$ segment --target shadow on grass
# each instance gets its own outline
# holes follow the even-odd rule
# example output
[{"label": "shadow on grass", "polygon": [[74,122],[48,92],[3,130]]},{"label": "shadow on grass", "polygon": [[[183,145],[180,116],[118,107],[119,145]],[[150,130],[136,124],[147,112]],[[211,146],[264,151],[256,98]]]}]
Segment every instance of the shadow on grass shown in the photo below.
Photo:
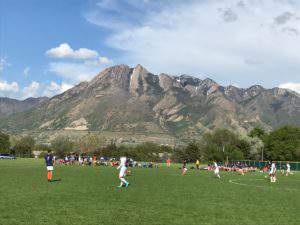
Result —
[{"label": "shadow on grass", "polygon": [[63,179],[59,178],[58,179],[54,179],[50,181],[51,183],[58,182],[59,182]]}]

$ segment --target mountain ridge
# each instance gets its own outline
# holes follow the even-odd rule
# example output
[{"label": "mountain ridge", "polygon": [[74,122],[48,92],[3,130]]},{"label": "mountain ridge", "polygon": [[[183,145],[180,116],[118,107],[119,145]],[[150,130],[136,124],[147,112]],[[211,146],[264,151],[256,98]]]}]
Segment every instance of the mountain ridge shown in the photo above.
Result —
[{"label": "mountain ridge", "polygon": [[155,75],[139,64],[133,68],[122,64],[104,69],[89,82],[82,82],[63,93],[55,96],[28,110],[8,115],[0,123],[0,129],[14,133],[28,132],[37,134],[46,133],[50,131],[69,131],[114,132],[141,133],[149,135],[156,134],[165,134],[173,137],[186,139],[199,137],[202,133],[219,128],[227,128],[241,133],[245,133],[257,125],[269,130],[280,125],[289,124],[300,125],[300,98],[298,93],[289,90],[278,88],[267,89],[259,85],[253,85],[248,88],[239,88],[231,85],[223,86],[209,78],[203,79],[187,75],[174,76],[163,73]]}]

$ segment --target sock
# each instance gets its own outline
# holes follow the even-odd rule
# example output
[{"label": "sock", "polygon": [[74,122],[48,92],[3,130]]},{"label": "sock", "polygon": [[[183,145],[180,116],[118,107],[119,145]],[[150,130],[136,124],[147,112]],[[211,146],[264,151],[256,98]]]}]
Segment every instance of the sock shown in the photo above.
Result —
[{"label": "sock", "polygon": [[50,172],[50,180],[52,180],[52,171],[48,171]]},{"label": "sock", "polygon": [[47,172],[47,178],[49,182],[50,179],[50,171]]},{"label": "sock", "polygon": [[123,178],[125,177],[121,177],[120,179],[122,183],[123,182],[125,184],[129,183]]}]

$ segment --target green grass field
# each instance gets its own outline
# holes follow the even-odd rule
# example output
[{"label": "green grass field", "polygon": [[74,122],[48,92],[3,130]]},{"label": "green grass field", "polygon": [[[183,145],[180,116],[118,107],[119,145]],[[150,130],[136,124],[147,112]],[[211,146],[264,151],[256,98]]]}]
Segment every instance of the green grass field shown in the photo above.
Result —
[{"label": "green grass field", "polygon": [[159,224],[163,225],[170,224],[224,224],[263,225],[274,224],[279,225],[300,224],[300,172],[288,177],[278,175],[278,183],[271,184],[266,181],[263,174],[253,173],[243,176],[233,173],[222,173],[222,180],[214,178],[212,172],[202,171],[190,171],[186,176],[182,176],[177,168],[168,168],[148,169],[136,168],[132,169],[132,176],[126,177],[132,185],[128,188],[117,189],[119,182],[116,168],[102,167],[56,166],[54,178],[62,178],[60,182],[47,183],[43,161],[31,159],[25,160],[18,160],[14,161],[0,160],[0,167],[0,225],[17,225],[28,224],[32,225],[55,224],[78,224],[82,225],[91,224],[150,224]]}]

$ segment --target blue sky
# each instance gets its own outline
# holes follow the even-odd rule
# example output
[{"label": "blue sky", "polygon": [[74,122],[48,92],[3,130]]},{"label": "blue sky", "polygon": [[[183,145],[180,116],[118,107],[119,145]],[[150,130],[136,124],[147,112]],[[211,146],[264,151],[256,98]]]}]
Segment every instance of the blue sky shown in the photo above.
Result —
[{"label": "blue sky", "polygon": [[22,99],[29,97],[50,96],[63,92],[81,81],[89,80],[106,67],[118,64],[127,64],[131,66],[142,63],[149,71],[157,74],[163,72],[175,75],[188,74],[202,78],[209,77],[224,85],[233,84],[240,87],[246,87],[256,84],[260,84],[268,88],[278,86],[292,89],[300,93],[300,2],[291,0],[272,0],[268,1],[252,0],[226,0],[222,1],[212,0],[188,0],[184,1],[170,0],[161,1],[149,0],[130,0],[126,1],[108,0],[44,0],[0,0],[0,95]]}]

